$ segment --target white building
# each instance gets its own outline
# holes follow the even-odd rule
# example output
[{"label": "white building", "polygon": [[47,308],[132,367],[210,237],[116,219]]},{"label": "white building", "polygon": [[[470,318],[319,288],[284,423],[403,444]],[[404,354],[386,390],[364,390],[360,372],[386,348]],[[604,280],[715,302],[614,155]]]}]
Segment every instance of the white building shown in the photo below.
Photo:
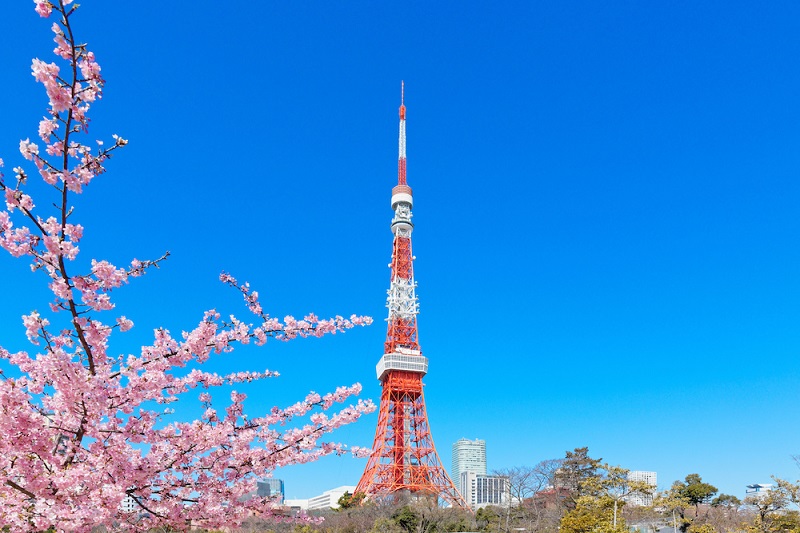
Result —
[{"label": "white building", "polygon": [[760,484],[756,483],[756,484],[747,485],[746,490],[746,498],[755,498],[759,499],[765,497],[772,488],[774,484]]},{"label": "white building", "polygon": [[626,500],[631,506],[647,506],[653,504],[653,498],[656,491],[657,483],[657,473],[652,471],[630,471],[628,474],[628,480],[631,481],[645,482],[652,487],[652,491],[649,493],[634,493],[629,495]]},{"label": "white building", "polygon": [[345,492],[353,494],[356,488],[355,486],[342,486],[323,492],[323,494],[307,499],[307,510],[325,510],[339,507],[338,501]]},{"label": "white building", "polygon": [[283,505],[293,510],[304,511],[308,510],[309,500],[307,499],[285,499]]},{"label": "white building", "polygon": [[486,476],[487,472],[486,453],[486,444],[484,440],[476,439],[475,441],[463,438],[454,443],[452,447],[452,461],[451,476],[457,488],[466,499],[461,485],[462,473],[469,472],[479,475]]},{"label": "white building", "polygon": [[460,479],[460,485],[464,489],[460,492],[468,504],[473,510],[490,505],[506,506],[510,501],[510,487],[507,478],[502,476],[490,476],[467,471],[461,474]]},{"label": "white building", "polygon": [[126,513],[132,513],[136,511],[142,509],[136,502],[132,496],[127,495],[120,504],[120,510]]}]

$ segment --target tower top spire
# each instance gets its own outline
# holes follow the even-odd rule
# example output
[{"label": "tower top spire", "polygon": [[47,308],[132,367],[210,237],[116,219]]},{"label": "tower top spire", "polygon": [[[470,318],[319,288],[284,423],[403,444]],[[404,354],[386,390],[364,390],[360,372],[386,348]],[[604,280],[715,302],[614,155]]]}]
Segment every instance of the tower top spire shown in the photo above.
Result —
[{"label": "tower top spire", "polygon": [[[398,170],[398,186],[407,186],[406,177],[406,139],[405,116],[406,109],[404,103],[404,82],[401,80],[401,103],[399,109],[399,116],[400,120],[399,129],[399,147]],[[410,188],[408,191],[410,195]]]},{"label": "tower top spire", "polygon": [[399,110],[399,116],[401,120],[405,120],[405,109],[406,111],[404,104],[404,81],[401,81],[401,104]]}]

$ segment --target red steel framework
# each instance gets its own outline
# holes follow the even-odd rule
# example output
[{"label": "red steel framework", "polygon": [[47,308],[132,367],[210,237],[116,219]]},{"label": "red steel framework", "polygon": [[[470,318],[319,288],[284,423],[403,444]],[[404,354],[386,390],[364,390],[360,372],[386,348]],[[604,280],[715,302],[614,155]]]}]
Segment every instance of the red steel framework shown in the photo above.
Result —
[{"label": "red steel framework", "polygon": [[401,87],[400,124],[398,170],[398,185],[392,189],[392,207],[395,213],[392,223],[394,236],[391,269],[391,281],[387,302],[389,310],[387,337],[384,346],[384,355],[378,364],[377,373],[382,386],[378,423],[370,457],[355,492],[365,494],[368,499],[384,499],[400,495],[435,497],[452,505],[467,508],[466,502],[456,488],[443,466],[433,443],[424,400],[422,378],[427,371],[427,359],[420,352],[416,317],[418,309],[413,271],[411,208],[413,204],[412,191],[406,181],[404,93]]}]

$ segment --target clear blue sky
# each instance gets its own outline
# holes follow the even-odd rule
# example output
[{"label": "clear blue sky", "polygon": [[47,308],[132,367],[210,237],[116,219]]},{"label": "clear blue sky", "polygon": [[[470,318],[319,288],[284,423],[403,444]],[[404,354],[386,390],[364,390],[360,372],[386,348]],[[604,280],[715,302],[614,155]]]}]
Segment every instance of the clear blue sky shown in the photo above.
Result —
[{"label": "clear blue sky", "polygon": [[[374,367],[383,349],[391,242],[389,192],[396,180],[397,116],[400,80],[405,80],[408,112],[408,179],[414,190],[416,276],[419,283],[421,345],[430,360],[426,397],[434,440],[448,469],[451,443],[462,437],[486,439],[489,469],[534,464],[580,446],[616,465],[658,472],[661,487],[695,471],[725,492],[742,496],[746,484],[800,475],[790,456],[800,452],[800,360],[800,180],[800,4],[793,2],[500,2],[231,2],[104,2],[86,0],[74,22],[77,33],[95,51],[108,83],[104,98],[93,110],[92,134],[107,139],[115,132],[131,141],[78,204],[77,216],[87,228],[81,255],[122,263],[173,252],[169,264],[117,294],[118,309],[136,322],[136,329],[118,339],[118,350],[133,350],[159,324],[175,332],[192,327],[207,307],[247,315],[238,297],[215,280],[222,269],[252,283],[272,314],[368,314],[378,319],[372,327],[330,337],[243,351],[213,361],[214,370],[276,369],[284,376],[247,390],[251,412],[290,403],[311,391],[359,381],[366,397],[380,399]],[[18,139],[34,136],[47,101],[30,74],[31,57],[51,60],[50,23],[39,19],[30,0],[5,2],[0,24],[3,117],[0,123],[0,153],[8,169],[19,164]],[[25,347],[20,315],[49,302],[42,278],[6,255],[1,256],[0,343],[9,348]],[[334,486],[357,483],[365,461],[339,458],[280,472],[290,497],[309,497]],[[339,435],[351,444],[371,445],[377,414]],[[198,412],[191,397],[179,415],[192,416]]]}]

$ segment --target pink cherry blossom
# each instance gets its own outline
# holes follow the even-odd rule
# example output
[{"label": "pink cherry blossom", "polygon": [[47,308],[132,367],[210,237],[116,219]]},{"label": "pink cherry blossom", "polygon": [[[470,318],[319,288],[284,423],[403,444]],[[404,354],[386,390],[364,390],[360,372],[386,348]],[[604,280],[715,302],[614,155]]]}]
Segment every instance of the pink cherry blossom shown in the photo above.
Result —
[{"label": "pink cherry blossom", "polygon": [[51,83],[56,83],[56,79],[59,73],[60,69],[55,63],[46,63],[36,58],[32,60],[32,73],[37,82],[46,84]]},{"label": "pink cherry blossom", "polygon": [[121,316],[116,319],[118,326],[119,324],[120,331],[124,332],[130,330],[133,326],[133,322],[124,316]]},{"label": "pink cherry blossom", "polygon": [[[345,453],[349,447],[329,438],[333,431],[376,409],[372,402],[354,398],[362,391],[359,383],[322,394],[311,392],[294,404],[248,413],[246,395],[238,391],[216,401],[209,390],[225,385],[239,385],[280,376],[275,370],[237,370],[222,375],[203,370],[203,363],[213,357],[224,357],[242,344],[323,336],[371,323],[371,318],[358,316],[323,319],[310,312],[301,319],[268,314],[258,292],[225,272],[219,279],[242,295],[250,322],[209,309],[190,330],[174,334],[162,327],[154,330],[134,353],[113,353],[113,336],[132,329],[134,321],[115,312],[114,292],[166,261],[169,255],[118,266],[105,259],[94,259],[88,264],[77,260],[84,231],[73,206],[74,194],[83,193],[104,170],[109,156],[129,142],[116,134],[111,144],[87,138],[89,104],[101,98],[104,83],[94,53],[72,40],[72,0],[34,0],[36,13],[46,18],[55,10],[60,20],[54,24],[56,64],[33,59],[32,72],[51,100],[47,114],[39,123],[38,136],[47,144],[43,151],[27,138],[19,143],[21,157],[32,162],[53,197],[35,204],[24,168],[15,166],[13,182],[0,181],[6,208],[0,209],[0,246],[14,257],[27,257],[33,271],[44,278],[53,296],[48,306],[54,314],[47,318],[34,309],[20,320],[33,352],[12,352],[0,346],[0,357],[17,372],[0,380],[0,522],[11,531],[45,530],[54,526],[60,531],[86,531],[103,524],[117,531],[146,531],[160,526],[184,530],[189,522],[210,529],[234,526],[252,514],[279,517],[284,513],[268,498],[243,498],[255,490],[255,479],[269,475],[282,466],[306,463],[327,455]],[[198,392],[203,415],[195,421],[174,420],[172,402],[192,400]],[[132,498],[137,511],[128,514],[119,508],[124,498]],[[353,455],[363,456],[366,449],[354,445]]]},{"label": "pink cherry blossom", "polygon": [[35,155],[38,155],[39,152],[38,147],[35,143],[30,142],[29,138],[24,140],[20,141],[19,150],[25,159],[32,160]]},{"label": "pink cherry blossom", "polygon": [[52,11],[52,6],[49,1],[45,0],[33,0],[36,5],[35,11],[42,17],[46,18],[49,17]]},{"label": "pink cherry blossom", "polygon": [[72,102],[72,97],[70,91],[65,87],[61,87],[55,84],[46,84],[47,94],[50,99],[50,104],[55,112],[61,112],[70,109]]},{"label": "pink cherry blossom", "polygon": [[54,40],[57,45],[53,52],[63,59],[69,60],[72,53],[72,49],[67,41],[66,42],[65,36],[58,23],[54,23],[51,28],[55,35]]},{"label": "pink cherry blossom", "polygon": [[56,120],[52,119],[43,118],[39,125],[39,135],[42,140],[46,142],[49,142],[51,136],[56,129],[60,126]]}]

